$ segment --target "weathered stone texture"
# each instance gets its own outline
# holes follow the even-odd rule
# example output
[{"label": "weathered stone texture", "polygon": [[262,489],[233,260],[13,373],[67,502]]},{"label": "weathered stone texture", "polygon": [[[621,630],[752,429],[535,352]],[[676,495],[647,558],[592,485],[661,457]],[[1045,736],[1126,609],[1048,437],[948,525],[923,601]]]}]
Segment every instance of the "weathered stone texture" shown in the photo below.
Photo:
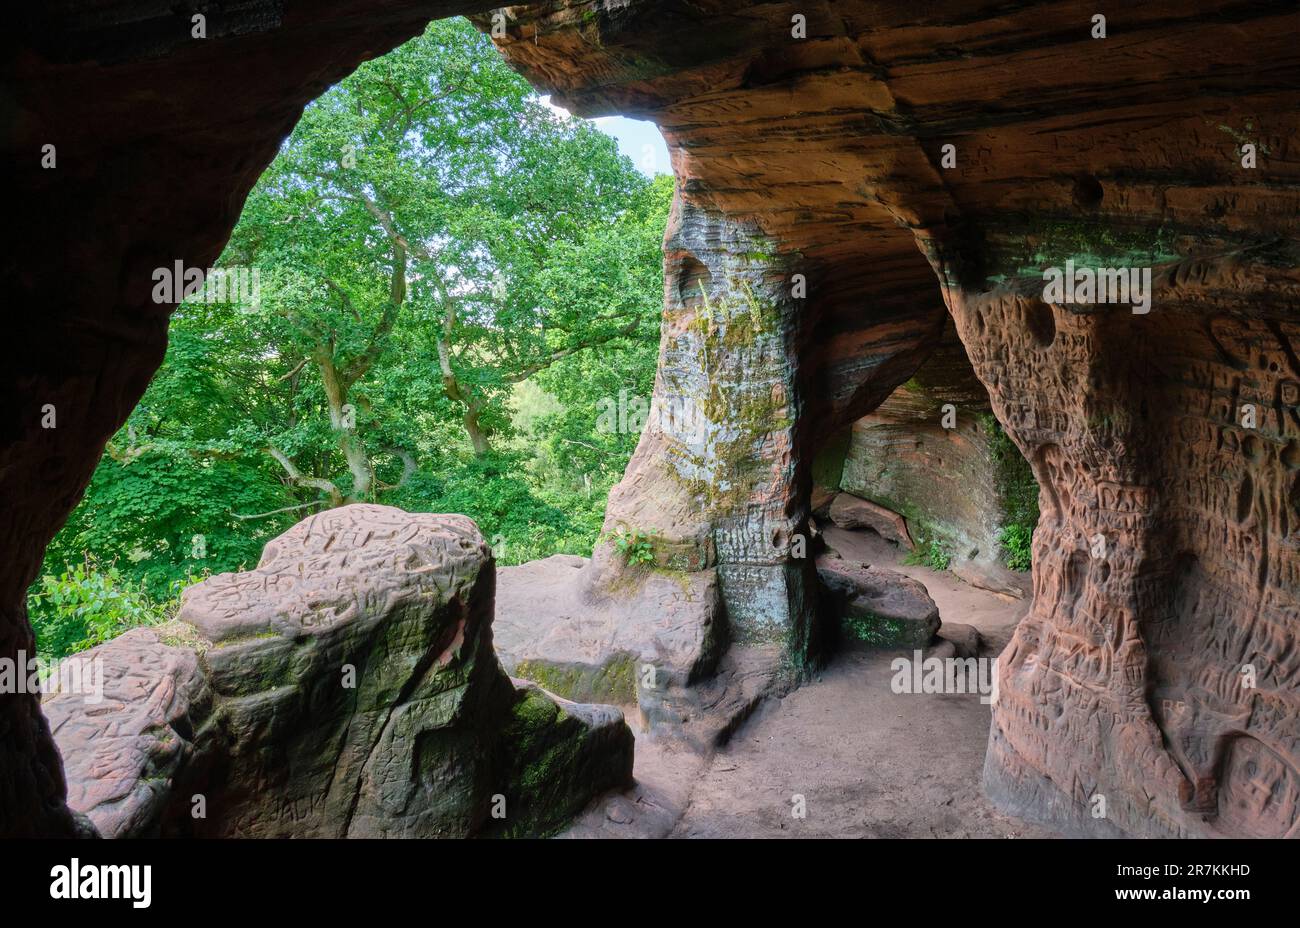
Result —
[{"label": "weathered stone texture", "polygon": [[829,506],[828,516],[835,525],[848,530],[869,530],[909,551],[915,548],[906,520],[903,516],[875,502],[847,493],[837,493]]},{"label": "weathered stone texture", "polygon": [[[558,702],[534,686],[517,690],[503,673],[492,649],[493,572],[490,553],[473,523],[464,516],[411,515],[388,507],[356,504],[312,516],[269,543],[256,570],[215,576],[186,590],[177,622],[158,630],[136,629],[90,653],[108,666],[104,704],[87,704],[80,695],[61,694],[46,701],[58,744],[69,759],[70,802],[108,836],[169,835],[256,837],[415,837],[548,833],[602,791],[631,783],[632,736],[617,708]],[[506,815],[491,815],[497,802]]]},{"label": "weathered stone texture", "polygon": [[190,648],[168,646],[154,629],[136,628],[110,642],[69,658],[86,669],[81,678],[89,682],[102,671],[102,693],[66,692],[48,694],[42,706],[61,751],[69,785],[68,804],[74,810],[86,814],[101,836],[110,838],[146,834],[155,830],[165,807],[172,799],[172,782],[178,770],[193,757],[192,734],[210,710],[210,693],[196,653]]},{"label": "weathered stone texture", "polygon": [[[1300,279],[1293,270],[1242,255],[1181,262],[1159,270],[1152,314],[1135,316],[1122,306],[1079,311],[1046,305],[1024,289],[952,296],[959,327],[1005,333],[993,346],[971,339],[975,368],[992,384],[995,408],[1033,463],[1047,502],[1035,541],[1035,601],[1002,659],[1001,697],[995,707],[987,778],[991,792],[1010,808],[1051,815],[1081,832],[1118,827],[1129,834],[1279,836],[1295,833],[1300,816],[1300,668],[1294,653],[1300,609],[1300,390],[1294,349],[1300,329],[1281,314],[1300,300]],[[1050,340],[1008,323],[1030,312],[1052,320]],[[1107,821],[1098,825],[1085,811],[1095,795],[1107,797]],[[1241,426],[1243,403],[1258,407],[1258,428]],[[1230,324],[1220,307],[1237,307]]]},{"label": "weathered stone texture", "polygon": [[[905,382],[940,335],[942,316],[932,300],[941,293],[995,414],[1034,470],[1044,503],[1034,542],[1034,605],[1002,659],[1002,698],[994,709],[988,787],[1010,808],[1090,831],[1136,834],[1295,834],[1300,773],[1297,685],[1300,496],[1296,340],[1297,111],[1300,19],[1293,4],[1219,1],[1197,7],[1157,1],[1110,12],[1107,38],[1091,38],[1093,10],[1068,1],[993,10],[972,3],[917,7],[852,2],[809,6],[806,40],[790,39],[790,7],[706,2],[666,14],[655,4],[545,3],[518,8],[502,50],[513,63],[581,113],[622,111],[653,118],[663,127],[688,196],[736,222],[753,223],[810,281],[793,368],[809,436],[832,436]],[[1041,271],[1068,262],[1087,267],[1155,268],[1152,311],[1134,315],[1127,306],[1045,306]],[[1241,405],[1258,407],[1258,428],[1241,427]],[[1092,819],[1092,799],[1108,799],[1108,819]],[[1259,154],[1254,168],[1241,165],[1246,142]],[[1093,558],[1091,538],[1101,534],[1107,556]],[[944,144],[954,145],[953,167],[944,167]]]},{"label": "weathered stone texture", "polygon": [[[718,661],[730,645],[754,649],[741,665],[760,664],[798,669],[812,648],[814,585],[809,558],[797,556],[809,546],[808,509],[800,490],[809,466],[799,424],[807,425],[792,360],[800,337],[801,299],[792,293],[790,266],[752,226],[731,222],[678,189],[665,239],[665,300],[659,364],[651,413],[622,481],[611,490],[605,521],[606,535],[622,529],[652,541],[655,563],[630,568],[606,540],[583,566],[556,559],[507,572],[503,599],[504,659],[513,672],[558,686],[565,695],[581,698],[602,688],[631,686],[643,715],[657,731],[707,745],[724,721],[705,721],[703,734],[690,731],[706,704],[750,705],[748,696],[704,694],[696,686],[714,674],[727,678]],[[755,674],[737,674],[736,688],[747,691]]]},{"label": "weathered stone texture", "polygon": [[[839,487],[846,492],[871,500],[907,517],[922,537],[932,534],[942,538],[951,547],[955,556],[967,559],[996,559],[1001,510],[992,458],[980,416],[989,410],[987,394],[976,378],[954,331],[947,327],[943,343],[910,380],[897,388],[876,410],[853,423]],[[952,427],[945,427],[946,412]]]},{"label": "weathered stone texture", "polygon": [[[397,0],[377,8],[351,0],[304,4],[267,0],[208,7],[209,39],[192,40],[191,8],[128,0],[108,5],[52,0],[15,9],[0,43],[0,67],[7,90],[0,168],[11,181],[11,214],[26,217],[25,231],[10,242],[4,257],[8,335],[0,343],[0,539],[0,658],[34,652],[23,594],[39,572],[43,549],[79,500],[106,443],[135,406],[164,356],[168,315],[174,307],[152,302],[151,271],[181,260],[188,267],[210,267],[222,250],[248,192],[310,100],[369,58],[382,54],[421,30],[430,17],[486,9],[491,3]],[[59,760],[35,697],[6,695],[0,706],[0,836],[74,834],[78,823],[68,814]],[[42,169],[42,145],[56,145],[57,169]],[[56,409],[58,428],[41,428],[46,405]]]},{"label": "weathered stone texture", "polygon": [[[999,420],[1035,470],[1044,505],[1035,540],[1034,605],[1005,654],[987,767],[990,790],[1009,807],[1095,832],[1288,835],[1297,831],[1300,468],[1296,304],[1300,17],[1292,0],[1154,0],[1109,11],[1107,39],[1091,38],[1093,7],[1070,0],[1025,4],[750,3],[557,0],[509,9],[501,50],[516,67],[574,111],[652,117],[664,130],[680,185],[667,254],[665,324],[656,399],[691,398],[703,407],[704,432],[648,428],[610,510],[611,522],[662,533],[660,569],[685,572],[691,591],[717,590],[721,602],[698,617],[698,670],[727,667],[729,640],[809,654],[811,563],[793,554],[808,508],[815,449],[881,403],[928,357],[949,314]],[[162,358],[168,310],[150,302],[149,269],[178,260],[205,267],[220,251],[245,194],[307,101],[362,60],[412,35],[427,17],[489,4],[328,2],[311,6],[250,3],[203,44],[179,39],[189,19],[126,2],[110,13],[60,1],[24,16],[5,40],[11,117],[0,155],[16,192],[11,212],[29,221],[4,263],[14,312],[0,370],[0,541],[0,657],[33,650],[22,602],[44,546],[76,502],[108,437],[124,419]],[[0,835],[73,833],[60,764],[35,698],[0,698]],[[1040,272],[1063,263],[1158,270],[1152,311],[1043,304]],[[625,572],[604,547],[583,570],[582,589],[617,594]],[[58,171],[37,168],[43,143],[59,144]],[[1107,796],[1109,818],[1091,818],[1090,796]],[[807,38],[791,38],[791,13],[807,15]],[[57,406],[59,428],[39,427],[44,404]],[[1258,406],[1258,427],[1241,426],[1241,405]],[[1257,166],[1241,166],[1242,144],[1257,147]],[[805,275],[806,297],[793,297],[793,274]],[[1107,555],[1093,558],[1090,539],[1100,533]]]},{"label": "weathered stone texture", "polygon": [[819,580],[823,589],[822,620],[833,623],[840,647],[893,648],[927,648],[941,626],[939,611],[922,583],[893,570],[848,562],[835,555],[821,555],[816,562]]},{"label": "weathered stone texture", "polygon": [[873,412],[855,421],[849,431],[837,487],[879,506],[905,526],[904,532],[891,527],[891,520],[877,518],[852,526],[837,518],[834,505],[828,515],[841,527],[868,527],[906,547],[938,545],[949,558],[949,568],[965,582],[1019,599],[1028,595],[1029,577],[1007,568],[1002,533],[1011,524],[1031,528],[1037,517],[1037,487],[1028,464],[1002,432],[992,415],[987,392],[976,376],[953,327],[949,324],[931,356]]}]

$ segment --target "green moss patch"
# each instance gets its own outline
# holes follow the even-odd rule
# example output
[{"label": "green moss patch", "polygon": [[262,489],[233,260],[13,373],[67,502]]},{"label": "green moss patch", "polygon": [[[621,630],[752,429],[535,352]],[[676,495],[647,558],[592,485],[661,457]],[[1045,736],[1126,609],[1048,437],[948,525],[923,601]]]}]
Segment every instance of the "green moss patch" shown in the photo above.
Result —
[{"label": "green moss patch", "polygon": [[636,661],[631,654],[623,654],[613,658],[598,668],[575,665],[560,665],[534,660],[521,661],[514,669],[514,675],[534,682],[553,693],[576,702],[592,702],[631,705],[636,703]]},{"label": "green moss patch", "polygon": [[845,613],[840,624],[843,641],[846,646],[873,649],[927,647],[931,636],[929,627],[920,622],[911,622],[901,619],[882,616],[870,611]]},{"label": "green moss patch", "polygon": [[505,818],[488,820],[482,834],[491,837],[547,837],[556,833],[598,793],[627,782],[631,776],[632,738],[630,730],[622,728],[623,744],[616,743],[568,713],[537,689],[517,690],[509,719],[502,732]]}]

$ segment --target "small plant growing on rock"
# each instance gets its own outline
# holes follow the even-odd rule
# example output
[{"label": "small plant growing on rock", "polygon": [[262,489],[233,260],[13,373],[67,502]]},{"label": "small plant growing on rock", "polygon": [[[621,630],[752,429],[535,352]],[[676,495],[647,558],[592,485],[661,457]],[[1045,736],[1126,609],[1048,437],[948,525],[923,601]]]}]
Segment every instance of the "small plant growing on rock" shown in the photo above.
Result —
[{"label": "small plant growing on rock", "polygon": [[1032,528],[1019,524],[1011,524],[1003,527],[999,536],[999,543],[1003,550],[1005,564],[1008,568],[1018,571],[1027,571],[1031,569],[1032,562],[1031,555]]},{"label": "small plant growing on rock", "polygon": [[926,564],[934,570],[941,572],[949,569],[951,562],[951,556],[941,541],[937,538],[931,538],[925,548],[924,557]]},{"label": "small plant growing on rock", "polygon": [[951,563],[951,554],[945,542],[937,534],[919,526],[914,532],[916,545],[914,549],[904,557],[903,564],[926,566],[936,571],[941,572],[948,570]]},{"label": "small plant growing on rock", "polygon": [[654,547],[654,532],[644,532],[620,525],[615,531],[607,536],[626,565],[631,566],[655,563]]}]

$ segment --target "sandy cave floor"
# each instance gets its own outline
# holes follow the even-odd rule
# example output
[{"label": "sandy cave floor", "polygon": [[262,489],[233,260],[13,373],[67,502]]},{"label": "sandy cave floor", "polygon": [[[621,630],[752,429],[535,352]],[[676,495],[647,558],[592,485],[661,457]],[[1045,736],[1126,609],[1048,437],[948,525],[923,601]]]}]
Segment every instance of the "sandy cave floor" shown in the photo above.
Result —
[{"label": "sandy cave floor", "polygon": [[[1052,837],[1054,833],[999,813],[984,796],[980,784],[989,724],[989,708],[974,695],[896,694],[890,690],[890,661],[902,652],[884,651],[840,654],[814,679],[780,699],[769,699],[716,754],[706,760],[676,747],[637,736],[636,787],[625,793],[604,798],[582,815],[566,834],[571,837],[652,836],[730,838],[754,837],[955,838]],[[985,654],[1000,652],[1028,605],[968,586],[953,575],[902,564],[899,549],[870,532],[847,532],[831,527],[827,538],[846,558],[894,568],[925,583],[944,621],[974,625],[990,645]],[[793,816],[795,794],[805,797],[806,818]]]}]

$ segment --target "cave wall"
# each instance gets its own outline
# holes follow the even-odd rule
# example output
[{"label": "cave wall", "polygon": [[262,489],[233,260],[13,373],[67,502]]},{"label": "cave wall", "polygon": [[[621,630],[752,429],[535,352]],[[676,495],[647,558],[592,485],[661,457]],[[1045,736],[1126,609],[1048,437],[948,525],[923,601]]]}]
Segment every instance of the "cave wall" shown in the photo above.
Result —
[{"label": "cave wall", "polygon": [[732,221],[715,209],[680,192],[676,196],[665,239],[665,299],[660,358],[650,419],[622,481],[611,492],[605,527],[655,532],[656,562],[670,570],[697,571],[716,567],[729,610],[729,638],[737,642],[806,637],[804,564],[792,562],[792,537],[806,530],[806,502],[797,491],[797,476],[808,464],[800,456],[797,429],[806,427],[794,357],[804,314],[789,285],[790,271],[760,229]]},{"label": "cave wall", "polygon": [[[1074,832],[1180,836],[1294,837],[1300,824],[1300,691],[1295,643],[1300,615],[1300,386],[1294,348],[1300,335],[1294,312],[1300,287],[1290,250],[1284,267],[1246,253],[1211,259],[1190,259],[1162,269],[1150,318],[1116,307],[1097,312],[1066,312],[1021,289],[953,294],[954,313],[973,346],[972,360],[993,389],[995,408],[1029,455],[1043,489],[1043,511],[1034,545],[1034,602],[1002,658],[1000,687],[986,768],[986,787],[1007,808],[1050,820]],[[1257,406],[1258,427],[1242,427],[1241,407]],[[975,336],[981,327],[1008,333],[992,344]],[[1027,313],[1043,317],[1042,327],[1014,326]]]},{"label": "cave wall", "polygon": [[[694,200],[763,229],[784,261],[808,274],[810,294],[793,365],[808,426],[793,434],[816,445],[875,406],[909,376],[939,336],[934,294],[940,293],[996,416],[1032,467],[1042,492],[1034,545],[1033,606],[1001,660],[1001,697],[994,709],[985,785],[1004,808],[1080,834],[1295,835],[1300,739],[1294,652],[1300,631],[1296,378],[1296,97],[1300,76],[1293,3],[1137,4],[1051,2],[1020,6],[958,1],[917,8],[881,3],[751,4],[551,3],[512,8],[512,31],[498,46],[516,66],[581,114],[619,111],[656,120],[674,152],[677,174]],[[1152,306],[1044,304],[1042,270],[1071,263],[1083,267],[1151,269]],[[1254,428],[1240,426],[1243,403],[1260,411]],[[806,38],[791,36],[794,15],[805,17]],[[1105,37],[1094,37],[1096,14],[1107,16]],[[1255,146],[1256,163],[1243,163],[1244,143]]]},{"label": "cave wall", "polygon": [[[767,49],[783,32],[744,5],[706,4],[698,9],[650,3],[557,3],[510,7],[507,35],[496,43],[509,62],[562,105],[587,116],[609,111],[655,120],[667,140],[679,185],[665,242],[665,311],[654,407],[684,410],[686,422],[707,424],[689,435],[652,415],[623,481],[611,494],[605,530],[622,525],[659,534],[661,566],[717,571],[722,596],[718,614],[730,644],[780,643],[796,673],[820,654],[809,594],[813,584],[809,498],[814,453],[835,430],[878,405],[929,354],[946,321],[944,306],[930,267],[892,205],[861,195],[862,178],[885,172],[899,154],[882,141],[863,136],[835,138],[842,112],[861,88],[820,74],[796,109],[786,79],[824,56],[804,60],[799,48]],[[592,559],[603,568],[592,591],[610,587],[605,572],[619,570],[606,545]],[[884,102],[888,92],[873,81],[868,98]],[[905,156],[923,168],[920,151]],[[697,294],[704,279],[709,306]],[[680,557],[683,544],[699,553]]]},{"label": "cave wall", "polygon": [[[7,289],[6,336],[0,343],[0,546],[0,659],[35,654],[24,594],[39,571],[43,550],[78,501],[106,444],[136,404],[165,353],[167,319],[174,306],[152,302],[152,269],[183,261],[186,267],[210,267],[223,248],[248,192],[310,100],[366,59],[382,54],[419,31],[431,17],[486,8],[489,3],[400,0],[370,4],[336,0],[308,4],[268,0],[227,3],[184,2],[163,7],[134,0],[92,5],[72,0],[53,0],[14,9],[0,44],[5,87],[0,162],[11,181],[11,214],[18,222],[1,261]],[[5,693],[0,707],[0,835],[63,834],[80,828],[66,809],[62,767],[34,697]],[[206,15],[206,39],[193,38],[194,13]],[[54,145],[55,167],[42,167],[45,145]],[[52,405],[55,428],[42,427]]]},{"label": "cave wall", "polygon": [[1038,487],[1028,465],[992,416],[988,393],[977,377],[952,324],[946,326],[933,354],[875,410],[851,424],[835,489],[876,503],[906,517],[910,539],[924,548],[937,545],[954,573],[970,584],[1021,599],[1028,585],[1026,577],[1007,568],[1002,533],[1009,525],[1031,530],[1036,519]]}]

